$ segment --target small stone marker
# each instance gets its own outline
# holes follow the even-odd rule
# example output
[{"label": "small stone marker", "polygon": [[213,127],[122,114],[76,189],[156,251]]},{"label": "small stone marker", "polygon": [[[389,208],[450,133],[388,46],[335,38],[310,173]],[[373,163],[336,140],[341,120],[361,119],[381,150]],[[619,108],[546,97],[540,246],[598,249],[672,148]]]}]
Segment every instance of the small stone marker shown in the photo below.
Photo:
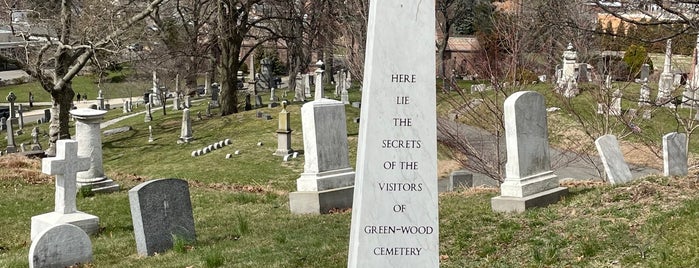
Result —
[{"label": "small stone marker", "polygon": [[[391,1],[371,0],[369,6],[369,12],[364,80],[356,166],[357,170],[354,189],[348,263],[347,267],[439,267],[439,228],[437,168],[436,105],[435,52],[434,45],[435,25],[434,0],[412,1]],[[304,150],[306,160],[314,155]],[[304,149],[307,133],[304,125]]]},{"label": "small stone marker", "polygon": [[29,251],[29,268],[59,267],[72,267],[77,264],[86,264],[92,262],[92,247],[90,238],[83,230],[76,226],[71,224],[60,224],[51,227],[43,231],[36,236],[31,245]]},{"label": "small stone marker", "polygon": [[138,254],[151,256],[156,253],[161,253],[171,248],[175,239],[183,239],[189,242],[195,242],[196,236],[189,191],[187,182],[179,179],[159,179],[142,183],[129,190],[129,200]]},{"label": "small stone marker", "polygon": [[664,176],[686,176],[688,172],[687,146],[686,142],[687,138],[685,133],[672,132],[664,135],[662,139],[663,147],[663,154]]},{"label": "small stone marker", "polygon": [[473,174],[465,170],[458,170],[460,171],[455,171],[450,174],[449,179],[449,184],[448,191],[454,191],[454,189],[461,188],[466,188],[473,187]]},{"label": "small stone marker", "polygon": [[504,116],[507,152],[506,177],[501,186],[501,195],[491,199],[492,209],[497,212],[522,212],[531,207],[540,207],[557,202],[560,198],[568,192],[567,188],[559,186],[558,178],[551,169],[548,138],[547,115],[544,98],[541,94],[531,91],[520,91],[509,96],[504,103]]},{"label": "small stone marker", "polygon": [[240,153],[239,149],[238,151],[237,149],[234,153],[235,155],[239,155]]},{"label": "small stone marker", "polygon": [[148,142],[150,143],[154,141],[153,136],[153,130],[151,125],[150,124],[148,128],[149,130],[149,135]]},{"label": "small stone marker", "polygon": [[632,174],[622,155],[620,147],[615,136],[607,134],[600,137],[595,141],[596,146],[599,153],[606,173],[609,181],[612,184],[622,184],[632,180]]},{"label": "small stone marker", "polygon": [[230,145],[231,144],[231,140],[229,139],[225,139],[224,142],[225,145]]},{"label": "small stone marker", "polygon": [[197,153],[197,151],[192,151],[191,156],[194,157],[198,156]]},{"label": "small stone marker", "polygon": [[233,156],[230,154],[226,154],[225,158],[228,159],[229,159]]},{"label": "small stone marker", "polygon": [[181,134],[178,143],[188,143],[193,140],[191,125],[190,111],[189,108],[185,108],[183,111],[181,129]]},{"label": "small stone marker", "polygon": [[78,142],[71,140],[58,140],[56,144],[56,157],[46,158],[42,159],[42,173],[52,175],[56,175],[55,207],[54,212],[38,215],[31,218],[31,235],[32,241],[40,233],[54,225],[64,223],[69,223],[79,227],[89,234],[96,233],[99,227],[99,218],[95,216],[78,211],[76,205],[76,196],[77,192],[76,175],[79,171],[87,171],[90,167],[90,158],[86,157],[78,156]]},{"label": "small stone marker", "polygon": [[257,143],[257,146],[263,146],[263,143],[261,141]]}]

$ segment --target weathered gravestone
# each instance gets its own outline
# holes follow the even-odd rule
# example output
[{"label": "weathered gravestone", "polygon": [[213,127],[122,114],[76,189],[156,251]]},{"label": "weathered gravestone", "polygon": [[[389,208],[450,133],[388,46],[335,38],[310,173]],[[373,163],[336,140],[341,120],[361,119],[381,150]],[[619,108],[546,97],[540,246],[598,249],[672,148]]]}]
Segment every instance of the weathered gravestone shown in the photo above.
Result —
[{"label": "weathered gravestone", "polygon": [[[313,214],[326,213],[335,208],[349,208],[352,204],[352,195],[355,173],[349,163],[345,109],[341,102],[328,99],[317,99],[303,105],[301,109],[305,159],[304,170],[297,182],[297,191],[289,194],[291,212],[297,214],[315,213]],[[258,146],[263,145],[259,141]]]},{"label": "weathered gravestone", "polygon": [[435,21],[434,0],[416,1],[393,1],[371,0],[370,4],[362,100],[357,159],[357,176],[355,187],[349,250],[348,267],[439,267],[439,237],[436,132],[435,54],[434,49]]},{"label": "weathered gravestone", "polygon": [[38,234],[31,244],[29,251],[29,268],[55,268],[72,267],[77,264],[86,264],[92,262],[92,246],[90,238],[83,230],[76,226],[71,224],[61,224],[50,227]]},{"label": "weathered gravestone", "polygon": [[501,195],[491,199],[492,210],[500,212],[522,212],[528,208],[544,206],[557,202],[561,197],[567,193],[567,188],[559,186],[558,178],[551,169],[548,136],[547,117],[544,97],[539,93],[531,91],[522,91],[513,94],[506,99],[504,105],[504,116],[507,152],[506,177],[501,186]]},{"label": "weathered gravestone", "polygon": [[129,200],[138,254],[151,256],[156,253],[161,253],[171,248],[175,239],[183,239],[189,242],[196,241],[196,236],[188,183],[179,179],[159,179],[142,183],[129,190]]},{"label": "weathered gravestone", "polygon": [[664,176],[686,176],[688,173],[687,144],[686,143],[687,137],[685,133],[672,132],[664,135],[662,139],[663,149]]},{"label": "weathered gravestone", "polygon": [[97,233],[99,226],[99,218],[95,216],[78,211],[76,205],[76,195],[77,191],[76,176],[76,172],[83,171],[90,169],[90,158],[86,157],[78,156],[78,142],[71,140],[58,140],[56,143],[56,157],[46,158],[42,159],[42,172],[51,175],[56,175],[55,208],[53,212],[48,213],[35,216],[31,218],[31,235],[32,241],[40,233],[54,225],[64,223],[76,225],[89,234]]},{"label": "weathered gravestone", "polygon": [[632,180],[632,175],[630,170],[624,159],[618,142],[615,136],[607,134],[600,137],[595,141],[596,146],[604,167],[608,179],[611,184],[622,184]]},{"label": "weathered gravestone", "polygon": [[473,175],[471,172],[464,170],[459,170],[451,173],[449,177],[449,182],[448,191],[454,191],[454,189],[458,188],[462,188],[473,187]]}]

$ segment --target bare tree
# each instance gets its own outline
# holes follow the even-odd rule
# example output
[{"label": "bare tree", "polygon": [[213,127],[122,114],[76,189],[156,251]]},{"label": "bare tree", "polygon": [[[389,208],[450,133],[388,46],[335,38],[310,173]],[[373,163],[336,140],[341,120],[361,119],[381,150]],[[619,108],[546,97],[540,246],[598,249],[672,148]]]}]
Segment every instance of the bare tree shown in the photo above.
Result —
[{"label": "bare tree", "polygon": [[[46,152],[49,155],[55,155],[55,142],[60,139],[70,138],[68,122],[69,118],[69,112],[74,94],[71,83],[72,79],[80,72],[97,51],[104,51],[117,52],[113,50],[119,42],[119,38],[129,29],[148,16],[163,0],[154,0],[145,5],[137,5],[131,1],[124,5],[118,5],[113,2],[95,1],[61,0],[63,1],[29,1],[25,7],[35,10],[35,14],[31,29],[24,30],[15,27],[15,34],[23,36],[28,42],[23,55],[1,55],[2,59],[15,64],[39,81],[43,89],[50,93],[52,100],[49,147]],[[39,44],[29,45],[31,40],[40,40]],[[8,5],[7,10],[12,10]],[[105,14],[105,10],[111,11]]]}]

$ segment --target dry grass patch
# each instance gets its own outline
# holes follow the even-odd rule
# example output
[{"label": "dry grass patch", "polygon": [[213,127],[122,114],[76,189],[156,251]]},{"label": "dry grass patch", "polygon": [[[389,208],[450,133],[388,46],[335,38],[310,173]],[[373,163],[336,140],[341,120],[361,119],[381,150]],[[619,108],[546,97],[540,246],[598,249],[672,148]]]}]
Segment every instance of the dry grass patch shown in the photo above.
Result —
[{"label": "dry grass patch", "polygon": [[52,176],[46,175],[41,172],[41,160],[31,158],[18,154],[11,154],[0,157],[0,181],[7,180],[7,181],[14,180],[19,180],[31,184],[39,184],[52,183],[53,180]]}]

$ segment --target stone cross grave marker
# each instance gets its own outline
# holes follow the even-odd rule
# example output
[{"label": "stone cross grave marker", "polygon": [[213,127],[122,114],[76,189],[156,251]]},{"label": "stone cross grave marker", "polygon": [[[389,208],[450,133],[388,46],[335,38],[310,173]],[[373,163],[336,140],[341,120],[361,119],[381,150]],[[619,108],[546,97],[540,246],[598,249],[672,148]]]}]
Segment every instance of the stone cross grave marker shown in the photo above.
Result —
[{"label": "stone cross grave marker", "polygon": [[598,151],[610,184],[622,184],[632,180],[632,174],[624,158],[617,140],[615,136],[607,134],[600,137],[595,141],[596,147]]},{"label": "stone cross grave marker", "polygon": [[142,183],[129,190],[129,200],[138,254],[151,256],[156,253],[161,253],[169,249],[173,246],[174,239],[179,238],[192,242],[196,240],[196,236],[188,183],[179,179],[159,179]]},{"label": "stone cross grave marker", "polygon": [[83,230],[76,226],[71,224],[60,224],[51,227],[38,234],[36,239],[33,240],[29,250],[29,268],[60,267],[72,267],[76,264],[85,264],[92,261],[92,246],[90,238]]},{"label": "stone cross grave marker", "polygon": [[370,5],[364,75],[360,126],[349,250],[348,267],[439,267],[439,232],[436,135],[436,92],[434,40],[435,28],[434,0],[414,1],[393,1],[371,0]]},{"label": "stone cross grave marker", "polygon": [[688,172],[687,144],[686,143],[687,137],[685,133],[672,132],[664,135],[662,139],[663,149],[664,176],[686,176]]},{"label": "stone cross grave marker", "polygon": [[76,205],[77,183],[77,172],[89,170],[91,161],[89,157],[78,156],[78,142],[71,140],[58,140],[56,144],[56,157],[46,158],[42,159],[42,173],[50,175],[56,175],[55,206],[54,212],[44,214],[32,217],[31,222],[31,235],[32,239],[41,232],[46,229],[55,224],[62,223],[70,223],[79,227],[89,234],[96,232],[98,228],[98,217],[84,213],[78,211]]}]

